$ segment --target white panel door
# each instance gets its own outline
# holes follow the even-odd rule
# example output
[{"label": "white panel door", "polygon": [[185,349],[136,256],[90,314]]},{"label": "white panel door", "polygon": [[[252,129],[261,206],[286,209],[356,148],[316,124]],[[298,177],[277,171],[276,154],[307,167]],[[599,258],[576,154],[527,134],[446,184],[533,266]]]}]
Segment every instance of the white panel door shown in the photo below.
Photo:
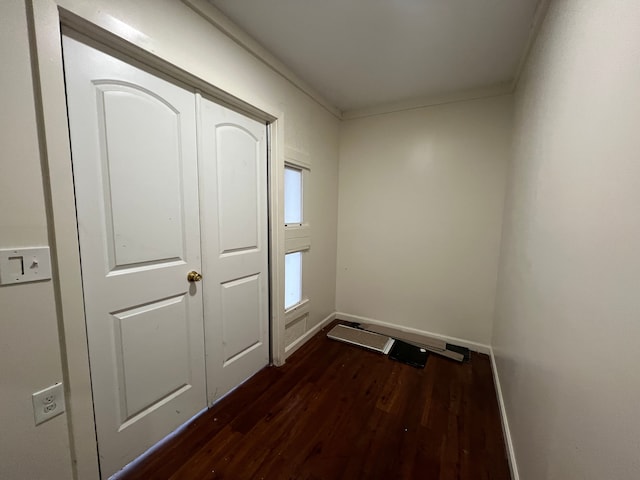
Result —
[{"label": "white panel door", "polygon": [[107,478],[206,406],[202,285],[187,282],[187,272],[201,268],[195,95],[190,92],[71,38],[64,36],[63,43],[84,293],[95,415],[102,478]]},{"label": "white panel door", "polygon": [[212,403],[269,363],[268,299],[268,246],[266,125],[198,96],[200,107],[199,138],[200,144],[199,165],[200,179],[202,240],[203,252],[206,359],[208,402]]}]

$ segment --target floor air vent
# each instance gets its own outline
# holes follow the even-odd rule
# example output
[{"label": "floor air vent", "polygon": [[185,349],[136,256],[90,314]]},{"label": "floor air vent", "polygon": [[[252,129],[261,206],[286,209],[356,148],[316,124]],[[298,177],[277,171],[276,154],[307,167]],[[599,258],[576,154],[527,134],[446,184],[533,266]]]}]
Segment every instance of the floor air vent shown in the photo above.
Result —
[{"label": "floor air vent", "polygon": [[342,325],[337,325],[327,333],[327,337],[332,339],[355,345],[381,353],[387,354],[393,345],[394,340],[390,337]]}]

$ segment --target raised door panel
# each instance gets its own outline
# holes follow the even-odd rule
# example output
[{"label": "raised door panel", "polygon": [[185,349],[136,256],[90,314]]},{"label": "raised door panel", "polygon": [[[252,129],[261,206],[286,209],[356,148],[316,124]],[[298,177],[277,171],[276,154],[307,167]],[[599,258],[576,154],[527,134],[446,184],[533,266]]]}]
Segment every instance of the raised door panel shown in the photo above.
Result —
[{"label": "raised door panel", "polygon": [[223,283],[221,287],[222,331],[224,358],[223,363],[225,367],[241,356],[248,353],[251,349],[261,347],[262,336],[261,314],[260,275],[253,275],[248,277]]},{"label": "raised door panel", "polygon": [[114,324],[114,346],[118,367],[117,371],[120,400],[120,430],[130,425],[132,421],[152,411],[190,387],[192,381],[188,354],[189,350],[188,321],[188,305],[184,294],[179,296],[119,312],[113,314]]},{"label": "raised door panel", "polygon": [[258,139],[249,132],[236,125],[228,124],[217,125],[215,132],[217,149],[218,193],[218,206],[220,253],[224,254],[255,249],[259,248],[259,223],[258,172],[260,156]]},{"label": "raised door panel", "polygon": [[109,257],[109,269],[160,261],[184,259],[184,235],[181,173],[183,160],[180,149],[181,139],[179,111],[158,96],[139,86],[131,85],[99,83],[95,86],[98,99],[98,125],[101,142],[101,154],[104,185],[107,246]]}]

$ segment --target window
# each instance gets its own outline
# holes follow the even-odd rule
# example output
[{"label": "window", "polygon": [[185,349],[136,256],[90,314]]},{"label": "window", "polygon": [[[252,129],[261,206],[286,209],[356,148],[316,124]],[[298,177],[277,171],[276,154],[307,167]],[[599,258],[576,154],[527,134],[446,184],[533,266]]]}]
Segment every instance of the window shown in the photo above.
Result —
[{"label": "window", "polygon": [[303,171],[299,169],[287,166],[284,173],[284,193],[285,197],[284,206],[284,217],[285,225],[289,225],[296,224],[301,225],[303,220],[302,211],[303,213],[303,202],[302,185]]},{"label": "window", "polygon": [[298,252],[290,253],[285,255],[285,299],[284,306],[286,310],[298,304],[302,301],[302,252]]},{"label": "window", "polygon": [[306,260],[311,247],[310,234],[310,225],[307,208],[307,199],[308,193],[305,187],[309,181],[310,167],[307,154],[288,148],[285,154],[284,183],[284,214],[285,234],[284,305],[286,316],[286,324],[293,322],[309,312],[309,300],[305,293],[304,273]]}]

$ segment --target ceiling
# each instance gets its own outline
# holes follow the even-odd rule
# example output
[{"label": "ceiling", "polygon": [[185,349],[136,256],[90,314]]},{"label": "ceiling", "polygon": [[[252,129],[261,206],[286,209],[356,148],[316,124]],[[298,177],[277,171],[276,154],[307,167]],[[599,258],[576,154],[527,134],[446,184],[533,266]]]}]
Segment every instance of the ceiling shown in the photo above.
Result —
[{"label": "ceiling", "polygon": [[441,96],[463,91],[495,86],[513,79],[526,48],[539,0],[208,0],[215,6],[339,109],[347,111],[414,99]]}]

